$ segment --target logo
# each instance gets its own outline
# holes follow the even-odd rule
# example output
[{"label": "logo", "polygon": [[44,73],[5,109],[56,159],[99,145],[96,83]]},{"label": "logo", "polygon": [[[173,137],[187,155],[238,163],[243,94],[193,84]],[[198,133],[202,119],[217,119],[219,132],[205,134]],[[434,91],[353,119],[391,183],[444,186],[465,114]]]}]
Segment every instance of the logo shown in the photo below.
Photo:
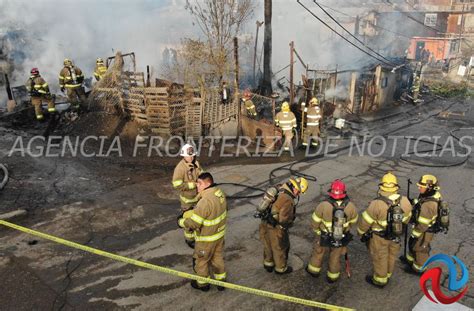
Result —
[{"label": "logo", "polygon": [[[448,279],[448,287],[449,291],[455,291],[462,290],[461,292],[454,296],[446,296],[441,289],[441,283],[442,269],[439,267],[435,267],[424,272],[420,278],[420,286],[426,297],[434,303],[451,304],[461,299],[466,293],[468,289],[468,285],[463,289],[462,288],[467,284],[469,278],[467,269],[464,263],[460,259],[455,256],[450,257],[450,256],[443,254],[436,254],[428,259],[423,266],[423,270],[430,264],[436,262],[441,262],[445,264],[449,270]],[[436,299],[433,298],[427,288],[427,284],[430,279],[433,293]],[[460,279],[457,279],[457,275],[456,262],[461,267],[461,275]]]}]

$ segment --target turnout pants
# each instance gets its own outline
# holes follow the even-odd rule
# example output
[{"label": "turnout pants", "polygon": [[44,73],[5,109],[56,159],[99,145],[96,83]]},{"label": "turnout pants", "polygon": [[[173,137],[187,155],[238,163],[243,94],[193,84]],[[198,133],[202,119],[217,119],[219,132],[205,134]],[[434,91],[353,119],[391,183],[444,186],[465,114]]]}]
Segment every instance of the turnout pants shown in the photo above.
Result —
[{"label": "turnout pants", "polygon": [[37,119],[39,120],[43,119],[43,115],[42,108],[41,106],[43,101],[46,101],[48,104],[48,112],[54,112],[56,111],[54,102],[52,96],[44,95],[46,96],[32,96],[31,98],[31,102],[35,109],[35,114]]},{"label": "turnout pants", "polygon": [[274,267],[275,271],[280,272],[285,272],[287,269],[287,263],[290,246],[288,231],[284,229],[279,226],[273,227],[272,225],[265,223],[261,223],[259,228],[260,234],[260,238],[263,244],[264,248],[264,259],[263,263],[265,267]]},{"label": "turnout pants", "polygon": [[400,244],[390,240],[385,239],[375,234],[374,233],[369,242],[369,251],[372,259],[373,267],[373,278],[374,282],[380,285],[384,285],[387,284],[388,280],[392,275],[394,270],[395,262],[400,249]]},{"label": "turnout pants", "polygon": [[303,134],[303,145],[306,146],[308,145],[317,146],[319,142],[320,129],[319,126],[307,126]]},{"label": "turnout pants", "polygon": [[87,100],[86,95],[83,87],[78,87],[72,88],[66,87],[66,93],[69,100],[72,105],[76,108],[82,107],[83,108],[87,108],[85,107]]},{"label": "turnout pants", "polygon": [[284,130],[283,132],[284,140],[283,147],[285,151],[289,151],[292,147],[292,140],[294,135],[293,134],[293,130]]},{"label": "turnout pants", "polygon": [[407,255],[407,260],[411,263],[414,270],[418,272],[422,272],[422,268],[424,264],[429,257],[431,247],[430,245],[434,237],[434,233],[425,232],[418,238],[412,250],[410,249]]},{"label": "turnout pants", "polygon": [[327,273],[327,277],[333,280],[337,280],[340,276],[341,265],[340,262],[340,258],[344,251],[344,247],[332,248],[334,247],[325,247],[320,245],[320,239],[317,239],[314,245],[313,252],[308,265],[308,271],[314,274],[319,274],[321,270],[322,265],[325,253],[329,252],[329,264]]},{"label": "turnout pants", "polygon": [[[224,262],[224,257],[223,253],[224,249],[224,237],[219,240],[214,242],[196,242],[193,258],[193,268],[196,274],[202,277],[209,278],[213,274],[215,280],[225,281],[226,277]],[[204,286],[208,283],[198,281],[198,286]]]}]

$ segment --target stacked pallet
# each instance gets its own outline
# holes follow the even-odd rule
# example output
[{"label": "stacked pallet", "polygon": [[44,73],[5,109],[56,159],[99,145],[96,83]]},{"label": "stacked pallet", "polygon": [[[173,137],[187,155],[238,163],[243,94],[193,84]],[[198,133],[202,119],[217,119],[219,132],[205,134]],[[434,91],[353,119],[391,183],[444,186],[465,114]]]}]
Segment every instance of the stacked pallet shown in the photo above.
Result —
[{"label": "stacked pallet", "polygon": [[203,124],[217,124],[225,120],[236,116],[238,112],[238,105],[233,101],[226,104],[222,104],[221,95],[218,89],[213,89],[206,92],[205,97],[205,102],[203,114]]},{"label": "stacked pallet", "polygon": [[204,100],[200,98],[191,96],[190,94],[189,98],[189,102],[187,106],[186,121],[186,138],[199,138],[202,134],[202,108],[204,104]]}]

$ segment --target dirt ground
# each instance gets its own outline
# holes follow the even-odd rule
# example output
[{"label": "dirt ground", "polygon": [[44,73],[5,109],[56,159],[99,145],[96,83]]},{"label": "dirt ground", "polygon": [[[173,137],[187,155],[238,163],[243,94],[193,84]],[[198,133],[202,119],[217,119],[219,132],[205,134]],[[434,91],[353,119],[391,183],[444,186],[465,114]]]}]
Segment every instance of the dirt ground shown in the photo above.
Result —
[{"label": "dirt ground", "polygon": [[[118,118],[95,113],[80,118],[74,126],[59,127],[49,135],[120,135],[123,139],[126,157],[60,157],[56,158],[7,156],[19,135],[27,139],[44,133],[46,125],[25,124],[18,120],[0,120],[0,162],[8,166],[11,176],[9,184],[0,193],[0,212],[26,208],[28,216],[16,221],[20,225],[110,252],[186,272],[192,273],[191,251],[183,241],[182,231],[175,226],[179,204],[170,184],[171,175],[178,158],[128,157],[137,129]],[[365,275],[371,273],[370,260],[365,246],[356,239],[349,245],[352,273],[351,279],[344,276],[336,284],[327,284],[323,277],[314,280],[304,270],[315,240],[310,227],[311,214],[335,177],[347,182],[349,194],[361,212],[375,196],[380,177],[389,169],[398,176],[404,194],[408,177],[415,180],[422,174],[431,173],[439,177],[443,194],[451,207],[451,225],[449,233],[436,235],[432,252],[459,256],[470,270],[474,269],[474,237],[472,226],[474,215],[474,159],[445,156],[437,159],[416,159],[415,162],[447,166],[463,161],[463,165],[448,167],[426,167],[403,161],[399,156],[405,149],[399,146],[394,157],[386,153],[378,157],[349,155],[344,149],[335,157],[323,157],[296,164],[292,168],[318,179],[301,199],[297,209],[297,219],[290,231],[291,248],[289,261],[295,271],[282,277],[267,273],[262,267],[262,248],[258,238],[258,220],[252,217],[259,198],[229,200],[228,229],[226,236],[225,259],[229,282],[331,304],[363,310],[409,310],[423,297],[417,277],[403,272],[401,263],[397,261],[397,269],[388,286],[382,290],[370,287],[364,280]],[[229,290],[220,293],[213,287],[209,293],[197,292],[190,287],[187,280],[125,264],[78,251],[5,228],[0,228],[0,305],[2,310],[116,310],[240,310],[307,309],[300,306]],[[405,136],[438,135],[447,140],[450,130],[464,128],[457,135],[473,135],[474,115],[471,100],[446,100],[438,99],[388,118],[376,118],[364,124],[364,130],[373,135],[394,135]],[[249,158],[222,158],[204,156],[201,160],[205,168],[213,174],[219,183],[238,183],[265,188],[271,171],[293,160],[287,156],[275,159]],[[247,195],[256,193],[241,187],[222,185],[228,195]],[[471,276],[468,294],[459,302],[474,309],[473,281]],[[465,111],[465,117],[440,119],[439,112],[446,111]],[[340,139],[334,149],[347,146],[350,140]],[[275,174],[286,179],[289,171],[279,170]],[[303,159],[300,151],[295,159]],[[416,196],[416,189],[412,188],[412,196]]]}]

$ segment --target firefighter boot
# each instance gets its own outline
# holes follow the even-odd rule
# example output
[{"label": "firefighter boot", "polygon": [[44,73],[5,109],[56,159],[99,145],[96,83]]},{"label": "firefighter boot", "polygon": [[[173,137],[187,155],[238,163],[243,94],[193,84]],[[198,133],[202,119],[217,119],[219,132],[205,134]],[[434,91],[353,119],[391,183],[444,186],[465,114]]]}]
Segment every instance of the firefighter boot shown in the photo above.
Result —
[{"label": "firefighter boot", "polygon": [[292,272],[293,270],[294,269],[290,266],[287,266],[286,270],[282,271],[284,272],[278,272],[276,269],[275,272],[276,274],[281,275],[288,274]]},{"label": "firefighter boot", "polygon": [[198,285],[198,282],[194,280],[191,281],[191,286],[195,289],[202,290],[200,291],[206,292],[210,290],[210,286],[211,285],[207,284],[203,286]]},{"label": "firefighter boot", "polygon": [[367,283],[371,284],[371,285],[381,289],[385,287],[386,284],[380,284],[375,282],[372,276],[368,275],[367,275],[365,279]]}]

